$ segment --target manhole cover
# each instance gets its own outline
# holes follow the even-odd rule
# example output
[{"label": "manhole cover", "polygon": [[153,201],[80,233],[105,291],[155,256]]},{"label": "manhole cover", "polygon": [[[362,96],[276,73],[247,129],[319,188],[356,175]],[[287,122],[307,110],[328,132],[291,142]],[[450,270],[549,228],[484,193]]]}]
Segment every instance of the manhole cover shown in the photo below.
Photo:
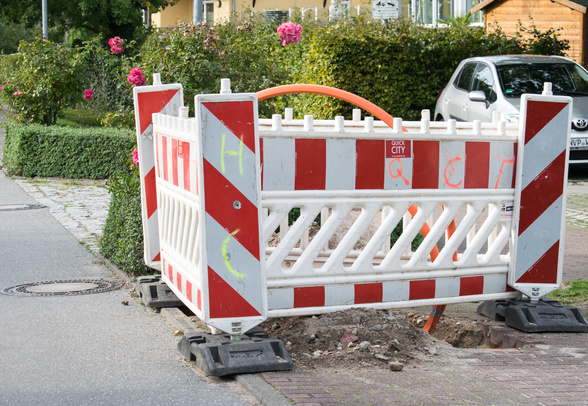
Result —
[{"label": "manhole cover", "polygon": [[0,205],[0,211],[10,211],[23,210],[27,210],[45,208],[46,206],[39,204],[9,204],[7,205]]},{"label": "manhole cover", "polygon": [[8,295],[21,296],[64,296],[83,295],[106,292],[118,289],[121,285],[117,282],[103,279],[77,279],[75,280],[64,280],[37,282],[19,285],[3,289],[0,292]]}]

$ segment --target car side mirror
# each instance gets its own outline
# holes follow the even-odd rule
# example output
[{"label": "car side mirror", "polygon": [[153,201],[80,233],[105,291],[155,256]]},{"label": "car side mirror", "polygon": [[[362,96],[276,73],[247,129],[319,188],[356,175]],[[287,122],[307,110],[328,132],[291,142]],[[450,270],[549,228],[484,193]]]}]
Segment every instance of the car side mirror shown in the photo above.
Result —
[{"label": "car side mirror", "polygon": [[469,92],[469,98],[471,101],[478,102],[486,102],[486,97],[484,92],[479,90],[475,90],[477,91],[473,91]]}]

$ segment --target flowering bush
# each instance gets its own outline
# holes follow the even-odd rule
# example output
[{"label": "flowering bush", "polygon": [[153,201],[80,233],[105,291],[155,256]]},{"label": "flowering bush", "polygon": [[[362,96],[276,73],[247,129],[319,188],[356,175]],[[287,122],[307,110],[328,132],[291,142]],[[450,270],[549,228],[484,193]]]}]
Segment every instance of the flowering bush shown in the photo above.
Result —
[{"label": "flowering bush", "polygon": [[134,86],[141,86],[145,85],[146,81],[145,77],[143,75],[143,71],[139,68],[132,68],[127,78],[128,82],[134,84]]},{"label": "flowering bush", "polygon": [[295,24],[291,22],[287,22],[280,25],[277,30],[280,40],[282,40],[282,44],[284,47],[292,43],[297,43],[300,41],[302,32],[303,30],[301,25]]},{"label": "flowering bush", "polygon": [[84,92],[84,99],[90,100],[93,99],[94,96],[93,91],[92,89],[85,89]]},{"label": "flowering bush", "polygon": [[133,163],[137,166],[139,166],[139,154],[137,149],[134,149],[132,153],[133,157],[132,159]]},{"label": "flowering bush", "polygon": [[113,112],[123,110],[132,112],[133,106],[133,100],[129,91],[130,85],[127,79],[128,74],[132,67],[132,62],[136,55],[136,51],[133,41],[125,41],[125,52],[121,55],[117,55],[110,51],[110,49],[104,46],[104,41],[98,37],[85,44],[86,54],[86,63],[87,69],[85,73],[85,88],[93,90],[92,107],[107,112]]},{"label": "flowering bush", "polygon": [[62,109],[73,105],[82,100],[84,87],[85,51],[79,48],[53,43],[45,40],[40,36],[32,43],[21,42],[19,46],[19,52],[11,58],[10,64],[5,66],[0,74],[6,82],[0,96],[0,102],[6,103],[11,115],[18,120],[51,125],[56,123],[57,116]]},{"label": "flowering bush", "polygon": [[[148,38],[141,49],[142,65],[147,75],[157,72],[161,74],[161,80],[165,83],[182,83],[184,87],[185,105],[192,107],[195,94],[217,92],[221,77],[229,77],[223,70],[220,52],[224,51],[216,26],[212,27],[205,23],[199,24],[189,24],[181,23],[177,26],[164,32],[158,31],[153,32]],[[241,55],[241,60],[247,56]]]},{"label": "flowering bush", "polygon": [[122,46],[123,44],[123,39],[117,36],[115,36],[108,41],[109,46],[111,47],[111,51],[116,54],[118,54],[124,52],[124,50]]}]

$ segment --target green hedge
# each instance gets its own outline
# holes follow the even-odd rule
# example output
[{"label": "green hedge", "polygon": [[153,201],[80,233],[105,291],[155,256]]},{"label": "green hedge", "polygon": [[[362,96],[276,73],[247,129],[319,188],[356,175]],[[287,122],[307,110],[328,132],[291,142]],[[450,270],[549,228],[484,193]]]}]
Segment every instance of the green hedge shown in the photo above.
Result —
[{"label": "green hedge", "polygon": [[[352,92],[374,103],[392,115],[407,120],[420,120],[422,109],[434,110],[437,95],[444,88],[456,67],[462,59],[475,56],[530,53],[544,50],[536,46],[545,42],[541,32],[532,30],[533,37],[525,40],[519,35],[509,37],[498,31],[486,33],[480,27],[453,27],[429,28],[401,20],[388,25],[355,19],[349,22],[318,26],[308,32],[309,37],[300,43],[305,49],[304,55],[293,63],[299,64],[299,68],[294,70],[293,82],[327,85]],[[330,118],[342,114],[350,119],[353,106],[340,100],[321,96],[305,95],[294,99],[293,107],[298,114],[312,114],[317,118]],[[550,37],[549,41],[558,43],[558,49],[565,50],[568,43]],[[544,52],[549,53],[550,49],[545,47]]]},{"label": "green hedge", "polygon": [[[154,72],[159,72],[164,83],[181,82],[184,86],[185,104],[191,107],[195,93],[217,93],[221,77],[230,78],[233,92],[254,92],[273,86],[292,83],[311,83],[331,86],[352,92],[369,100],[394,116],[409,120],[418,120],[422,109],[434,109],[436,97],[446,84],[454,70],[462,59],[474,56],[531,53],[563,55],[570,45],[559,37],[557,28],[541,32],[533,26],[526,28],[519,26],[516,34],[508,36],[498,29],[484,31],[482,27],[455,26],[431,28],[400,19],[386,24],[361,18],[330,22],[304,22],[293,16],[293,21],[303,26],[302,41],[283,47],[276,32],[279,22],[254,17],[251,21],[219,24],[213,26],[184,24],[167,31],[156,31],[149,37],[140,50],[142,68],[148,78]],[[317,118],[330,119],[340,114],[350,118],[353,106],[337,99],[311,95],[289,95],[268,99],[260,103],[260,117],[270,117],[274,113],[282,113],[284,107],[294,107],[297,118],[310,113]]]},{"label": "green hedge", "polygon": [[127,273],[135,276],[153,274],[153,270],[147,267],[144,262],[141,208],[140,181],[138,173],[118,172],[109,179],[108,186],[111,198],[108,214],[100,243],[100,252],[119,268]]},{"label": "green hedge", "polygon": [[8,174],[28,177],[50,177],[100,179],[105,179],[112,176],[115,172],[129,167],[132,151],[136,142],[133,132],[127,129],[105,128],[76,128],[61,126],[48,126],[10,122],[5,125],[4,164],[5,169]]}]

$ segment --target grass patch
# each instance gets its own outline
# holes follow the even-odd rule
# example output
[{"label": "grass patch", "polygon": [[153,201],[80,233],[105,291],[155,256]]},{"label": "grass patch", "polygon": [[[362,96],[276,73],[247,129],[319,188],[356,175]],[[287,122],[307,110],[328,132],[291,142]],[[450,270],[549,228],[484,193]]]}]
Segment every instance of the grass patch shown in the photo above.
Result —
[{"label": "grass patch", "polygon": [[555,290],[546,296],[550,298],[559,301],[563,305],[574,305],[583,302],[588,301],[588,280],[581,280],[579,281],[575,281],[565,282],[562,288]]},{"label": "grass patch", "polygon": [[101,125],[101,120],[104,118],[105,114],[99,110],[89,109],[63,109],[57,121],[57,125],[62,125],[76,127],[99,126]]}]

